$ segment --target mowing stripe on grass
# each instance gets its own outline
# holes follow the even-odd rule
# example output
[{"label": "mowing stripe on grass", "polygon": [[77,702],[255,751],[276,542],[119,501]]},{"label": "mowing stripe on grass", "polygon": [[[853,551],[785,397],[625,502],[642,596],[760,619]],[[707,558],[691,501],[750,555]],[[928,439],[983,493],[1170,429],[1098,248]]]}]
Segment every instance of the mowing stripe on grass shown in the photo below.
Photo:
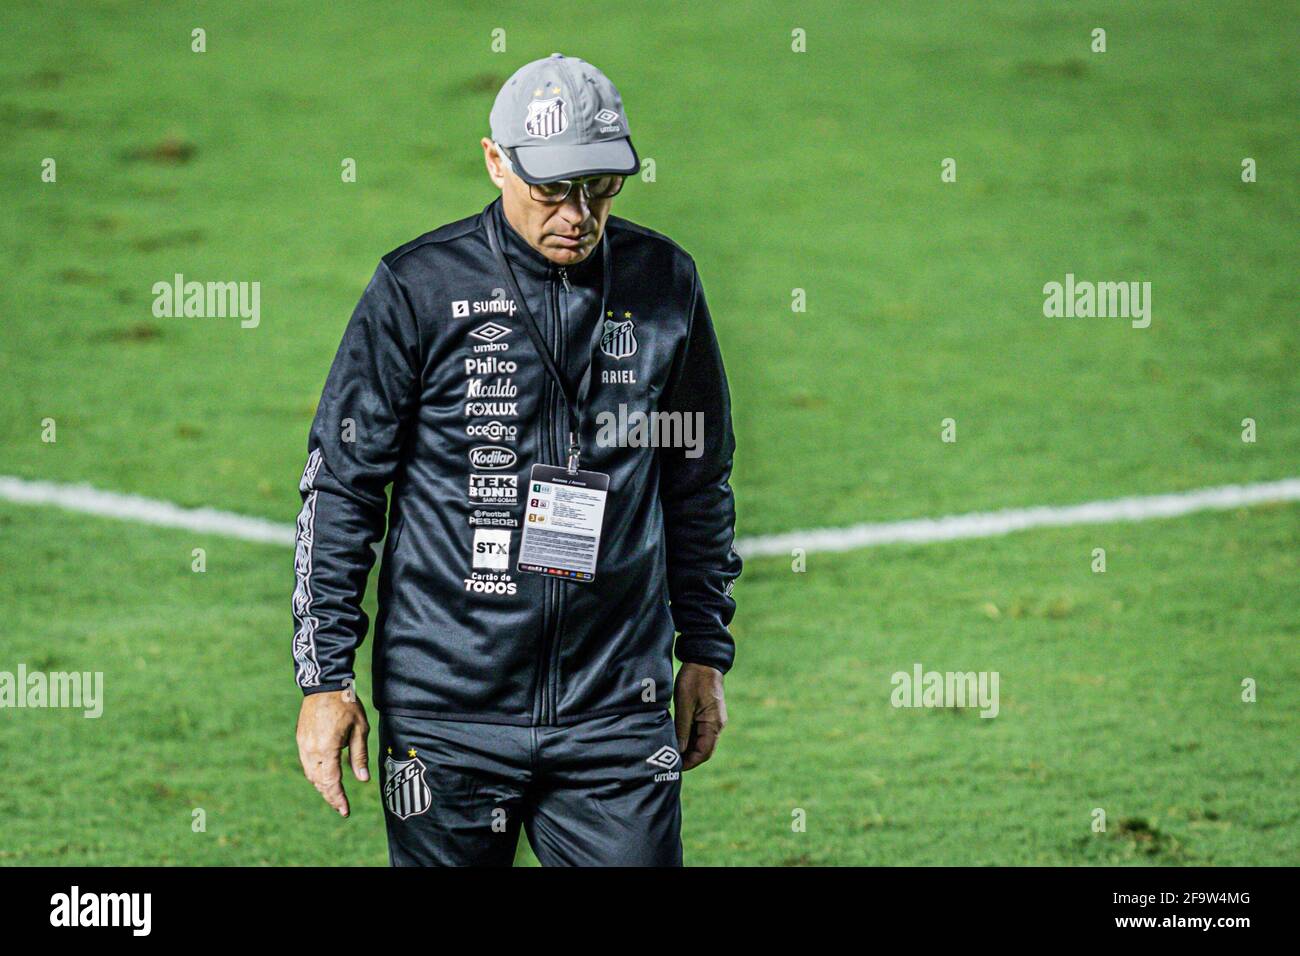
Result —
[{"label": "mowing stripe on grass", "polygon": [[[808,552],[840,552],[898,543],[922,543],[997,536],[1033,528],[1138,521],[1175,517],[1198,512],[1300,500],[1300,477],[1267,482],[1225,486],[1161,495],[1139,496],[1064,506],[1043,506],[923,519],[861,524],[842,528],[815,529],[739,539],[735,548],[745,557],[789,555],[792,549],[801,548]],[[295,526],[208,508],[188,509],[161,500],[103,491],[84,484],[70,485],[0,476],[0,500],[33,505],[47,505],[94,515],[253,541],[292,546],[295,542]]]}]

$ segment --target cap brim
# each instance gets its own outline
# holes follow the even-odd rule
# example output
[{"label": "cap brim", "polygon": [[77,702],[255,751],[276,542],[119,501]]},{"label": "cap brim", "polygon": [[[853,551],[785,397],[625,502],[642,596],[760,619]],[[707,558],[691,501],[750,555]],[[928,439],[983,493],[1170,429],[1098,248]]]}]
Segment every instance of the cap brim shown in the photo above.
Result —
[{"label": "cap brim", "polygon": [[516,173],[526,182],[536,184],[603,174],[633,175],[639,168],[639,160],[629,138],[578,145],[520,146],[509,149]]}]

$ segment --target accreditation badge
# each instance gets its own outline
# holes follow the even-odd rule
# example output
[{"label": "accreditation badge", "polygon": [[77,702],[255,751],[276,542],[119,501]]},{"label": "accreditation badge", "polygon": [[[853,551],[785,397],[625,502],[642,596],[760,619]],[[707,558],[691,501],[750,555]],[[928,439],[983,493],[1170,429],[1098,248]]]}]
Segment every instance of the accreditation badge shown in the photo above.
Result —
[{"label": "accreditation badge", "polygon": [[564,467],[537,464],[532,467],[525,494],[526,507],[517,564],[518,572],[536,573],[587,583],[594,581],[604,513],[609,487],[609,476],[602,473],[583,471],[570,472]]}]

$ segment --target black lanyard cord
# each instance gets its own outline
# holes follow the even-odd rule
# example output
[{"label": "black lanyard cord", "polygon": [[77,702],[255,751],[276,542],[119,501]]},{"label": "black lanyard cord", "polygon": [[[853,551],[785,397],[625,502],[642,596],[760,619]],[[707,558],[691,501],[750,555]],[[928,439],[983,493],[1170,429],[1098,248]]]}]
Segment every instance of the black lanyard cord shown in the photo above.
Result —
[{"label": "black lanyard cord", "polygon": [[601,250],[603,261],[603,277],[600,313],[597,318],[589,358],[576,396],[571,395],[566,380],[560,373],[522,292],[511,267],[502,250],[502,244],[494,216],[489,212],[486,216],[485,226],[491,251],[524,317],[525,330],[560,392],[566,409],[569,426],[569,438],[567,468],[570,474],[578,472],[580,457],[579,437],[581,422],[581,412],[590,390],[594,352],[600,343],[606,312],[606,302],[612,274],[608,242],[603,232],[601,239]]}]

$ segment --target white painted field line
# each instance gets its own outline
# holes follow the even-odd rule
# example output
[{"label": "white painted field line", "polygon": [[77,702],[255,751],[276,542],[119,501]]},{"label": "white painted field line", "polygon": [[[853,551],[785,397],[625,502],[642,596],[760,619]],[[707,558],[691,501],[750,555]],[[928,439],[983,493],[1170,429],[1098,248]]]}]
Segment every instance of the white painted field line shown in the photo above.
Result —
[{"label": "white painted field line", "polygon": [[1300,500],[1300,477],[1247,485],[1231,485],[1170,494],[1131,497],[1066,506],[1044,506],[979,513],[802,531],[750,538],[736,544],[741,556],[789,555],[793,548],[803,548],[808,552],[847,551],[894,543],[922,543],[997,536],[1031,528],[1139,521],[1175,517],[1205,510],[1223,510],[1259,504]]},{"label": "white painted field line", "polygon": [[295,526],[208,508],[188,509],[165,501],[98,490],[87,484],[70,485],[0,476],[0,499],[25,504],[54,506],[67,510],[163,527],[174,528],[252,541],[294,546],[296,530]]},{"label": "white painted field line", "polygon": [[[1175,517],[1196,512],[1300,500],[1300,477],[1269,482],[1226,486],[1162,495],[1139,496],[1065,506],[1045,506],[933,518],[862,524],[841,528],[814,529],[737,540],[736,549],[745,557],[788,555],[793,548],[802,548],[807,552],[839,552],[897,543],[922,543],[997,536],[1032,528],[1149,520]],[[0,476],[0,500],[35,505],[48,505],[83,513],[246,540],[293,546],[295,539],[295,526],[208,508],[188,509],[164,501],[103,491],[87,485],[67,485]]]}]

